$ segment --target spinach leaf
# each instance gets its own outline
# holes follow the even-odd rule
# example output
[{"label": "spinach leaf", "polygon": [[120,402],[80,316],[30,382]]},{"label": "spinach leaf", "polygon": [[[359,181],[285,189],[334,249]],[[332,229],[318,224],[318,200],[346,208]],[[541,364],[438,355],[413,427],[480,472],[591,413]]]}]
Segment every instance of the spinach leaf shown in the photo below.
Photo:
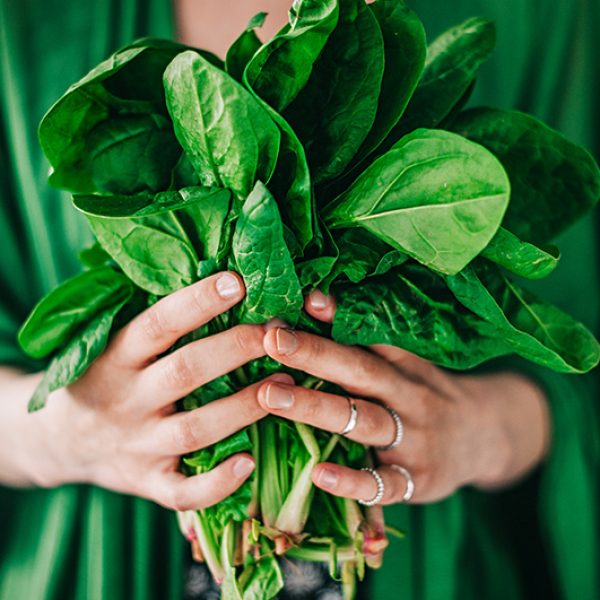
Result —
[{"label": "spinach leaf", "polygon": [[234,42],[227,51],[225,64],[227,73],[237,81],[242,83],[244,71],[247,65],[258,50],[263,45],[255,32],[255,28],[261,28],[268,13],[260,12],[251,19],[246,28]]},{"label": "spinach leaf", "polygon": [[547,276],[556,268],[560,255],[557,248],[549,246],[546,250],[523,241],[501,226],[489,245],[481,252],[482,256],[520,276],[531,279],[539,279]]},{"label": "spinach leaf", "polygon": [[311,179],[304,149],[293,130],[284,118],[272,108],[258,95],[256,91],[250,88],[251,94],[269,114],[281,131],[281,140],[279,154],[275,170],[272,177],[268,182],[276,197],[286,226],[295,234],[297,243],[301,252],[313,239],[315,223],[313,194],[311,184]]},{"label": "spinach leaf", "polygon": [[98,242],[94,242],[79,252],[79,260],[84,267],[91,269],[104,266],[112,262],[112,260],[109,254],[104,251]]},{"label": "spinach leaf", "polygon": [[289,12],[290,22],[276,35],[259,49],[248,64],[244,73],[244,80],[249,89],[254,90],[259,97],[280,113],[290,104],[305,86],[309,78],[315,61],[323,49],[338,19],[338,0],[296,0]]},{"label": "spinach leaf", "polygon": [[400,121],[390,134],[383,147],[389,147],[407,133],[421,127],[434,128],[445,118],[460,101],[471,85],[480,66],[487,60],[495,45],[495,28],[492,22],[483,18],[472,18],[442,34],[428,48],[423,75]]},{"label": "spinach leaf", "polygon": [[74,195],[73,200],[74,206],[86,215],[102,217],[119,218],[130,218],[155,216],[186,208],[198,203],[223,202],[229,204],[231,196],[230,192],[222,188],[214,188],[198,186],[193,186],[174,191],[160,192],[152,196],[147,194],[102,196],[98,195]]},{"label": "spinach leaf", "polygon": [[332,332],[333,339],[344,344],[390,344],[404,349],[445,367],[456,369],[468,369],[489,359],[510,352],[510,347],[504,342],[495,325],[488,322],[461,305],[449,290],[442,277],[415,263],[408,263],[390,272],[386,277],[371,277],[359,285],[335,287],[337,307]]},{"label": "spinach leaf", "polygon": [[331,228],[363,227],[389,244],[434,270],[448,274],[457,273],[485,248],[499,227],[509,199],[509,182],[502,166],[496,158],[481,146],[449,132],[422,129],[404,137],[400,142],[363,172],[351,187],[326,210],[325,220]]},{"label": "spinach leaf", "polygon": [[174,124],[176,134],[203,185],[229,188],[240,198],[245,198],[251,191],[257,179],[267,181],[274,170],[279,150],[280,136],[279,130],[264,108],[236,81],[195,52],[187,51],[178,55],[167,67],[164,77],[167,104]]},{"label": "spinach leaf", "polygon": [[369,8],[362,0],[339,0],[339,20],[314,67],[309,81],[282,115],[289,121],[304,146],[315,184],[321,183],[340,175],[357,153],[374,123],[378,105],[384,66],[384,54],[382,34],[377,22]]},{"label": "spinach leaf", "polygon": [[453,122],[452,129],[487,148],[497,156],[507,171],[511,184],[511,199],[503,225],[520,238],[534,244],[546,244],[595,206],[600,198],[600,170],[594,159],[585,149],[571,142],[554,130],[530,116],[519,112],[487,108],[479,108],[464,112]]},{"label": "spinach leaf", "polygon": [[44,407],[50,393],[72,383],[82,375],[90,365],[105,349],[115,317],[129,298],[122,299],[112,306],[103,308],[89,323],[83,330],[77,332],[64,347],[52,360],[47,368],[30,401],[28,407],[28,412],[34,412]]},{"label": "spinach leaf", "polygon": [[111,218],[88,215],[88,221],[99,242],[132,281],[142,289],[159,296],[166,295],[196,281],[196,272],[198,259],[180,223],[172,212],[161,215],[135,218]]},{"label": "spinach leaf", "polygon": [[592,334],[581,324],[557,308],[540,300],[530,292],[521,288],[493,265],[480,262],[447,279],[448,286],[461,304],[497,328],[500,335],[513,351],[526,358],[560,372],[579,373],[588,371],[598,364],[600,357],[600,346]]},{"label": "spinach leaf", "polygon": [[265,186],[261,182],[257,182],[256,186],[243,205],[234,232],[232,246],[232,266],[243,278],[246,286],[247,294],[241,308],[239,318],[240,322],[263,323],[274,317],[281,318],[291,325],[296,324],[303,306],[303,299],[300,286],[289,251],[285,243],[282,224],[276,202]]},{"label": "spinach leaf", "polygon": [[[40,143],[53,169],[50,181],[55,185],[78,191],[95,191],[94,184],[90,179],[89,168],[81,172],[77,165],[93,150],[96,143],[104,144],[106,140],[99,132],[90,141],[90,133],[95,129],[101,132],[100,124],[110,120],[145,115],[150,119],[166,113],[164,106],[164,97],[160,84],[164,68],[184,46],[160,40],[146,39],[133,44],[119,51],[99,65],[73,86],[51,107],[42,120],[39,130]],[[143,164],[146,176],[152,171],[154,154],[145,157],[137,157],[138,164]],[[171,158],[169,153],[164,158],[165,163]],[[119,76],[123,70],[125,77]],[[173,141],[168,141],[169,149]]]},{"label": "spinach leaf", "polygon": [[405,262],[408,258],[405,254],[392,248],[387,244],[365,230],[361,229],[343,230],[343,232],[337,239],[337,244],[340,249],[339,257],[332,272],[326,281],[331,282],[343,275],[353,283],[359,283],[369,276],[384,274],[392,268]]},{"label": "spinach leaf", "polygon": [[423,69],[426,55],[426,46],[425,33],[422,22],[403,0],[378,0],[369,6],[378,22],[383,36],[385,63],[376,117],[372,127],[358,152],[358,157],[364,157],[370,154],[385,138],[402,115],[417,85]]},{"label": "spinach leaf", "polygon": [[20,330],[18,336],[18,340],[23,350],[33,358],[41,359],[56,351],[68,342],[82,325],[87,322],[100,311],[130,297],[132,293],[132,285],[125,276],[111,268],[102,266],[79,274],[66,281],[46,295],[36,306]]},{"label": "spinach leaf", "polygon": [[145,190],[156,191],[167,187],[171,177],[171,172],[181,154],[181,150],[174,135],[170,121],[162,115],[150,114],[148,115],[127,115],[102,121],[87,132],[85,142],[86,150],[70,164],[54,172],[50,179],[52,185],[80,193],[114,193],[131,194]]}]

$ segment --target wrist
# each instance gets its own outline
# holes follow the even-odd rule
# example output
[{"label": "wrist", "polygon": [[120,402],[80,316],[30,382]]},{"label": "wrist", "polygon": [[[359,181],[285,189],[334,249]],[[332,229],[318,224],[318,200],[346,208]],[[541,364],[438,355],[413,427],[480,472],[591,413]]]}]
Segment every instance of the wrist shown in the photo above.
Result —
[{"label": "wrist", "polygon": [[469,483],[483,489],[494,489],[509,485],[520,479],[542,462],[548,452],[550,440],[550,423],[548,407],[544,392],[533,381],[522,375],[515,373],[500,373],[491,375],[469,377],[466,384],[470,392],[465,395],[478,407],[472,411],[475,416],[473,427],[475,443],[473,450],[475,457],[474,461],[473,476]]},{"label": "wrist", "polygon": [[76,420],[69,407],[69,401],[68,392],[63,388],[52,393],[49,397],[47,406],[35,413],[26,415],[26,419],[30,419],[31,441],[31,447],[27,453],[28,457],[26,471],[28,477],[33,485],[44,488],[52,488],[65,484],[83,480],[81,469],[77,467],[76,460],[77,454],[73,450],[77,427]]}]

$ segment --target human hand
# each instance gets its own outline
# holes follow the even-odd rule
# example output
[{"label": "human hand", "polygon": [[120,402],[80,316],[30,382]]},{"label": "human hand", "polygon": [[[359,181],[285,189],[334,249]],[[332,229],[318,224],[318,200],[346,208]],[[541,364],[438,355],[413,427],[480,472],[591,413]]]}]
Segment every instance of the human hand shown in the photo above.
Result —
[{"label": "human hand", "polygon": [[[284,364],[337,384],[356,397],[358,416],[355,428],[346,436],[358,442],[375,447],[389,445],[396,437],[396,424],[389,411],[368,397],[393,409],[401,417],[404,433],[401,443],[392,450],[377,452],[378,471],[384,482],[383,504],[399,502],[406,498],[408,479],[394,465],[404,466],[414,483],[414,493],[410,502],[427,503],[446,497],[463,485],[471,484],[485,488],[503,486],[523,475],[542,459],[546,451],[549,425],[544,395],[531,381],[517,374],[507,373],[473,376],[446,372],[426,361],[398,348],[383,345],[364,348],[344,346],[318,336],[279,328],[266,332],[264,344],[268,355]],[[350,418],[349,398],[269,381],[259,387],[258,396],[261,406],[272,414],[338,433],[344,429]],[[335,495],[368,501],[376,497],[378,487],[373,474],[323,462],[314,469],[313,478],[315,485]],[[306,308],[311,315],[325,321],[332,321],[335,310],[335,301],[316,292],[307,299]]]},{"label": "human hand", "polygon": [[[181,455],[212,444],[266,415],[256,401],[258,384],[190,412],[175,412],[176,401],[206,383],[264,354],[262,326],[242,325],[212,336],[192,342],[167,355],[161,356],[179,339],[238,303],[245,293],[241,279],[233,273],[222,273],[203,280],[162,299],[130,322],[112,340],[106,350],[77,382],[55,394],[46,410],[52,407],[47,434],[50,458],[38,480],[41,485],[52,486],[67,482],[87,482],[121,492],[148,498],[175,510],[199,509],[216,503],[235,491],[252,472],[255,463],[249,454],[238,454],[226,460],[210,472],[187,478],[177,469]],[[284,382],[292,382],[288,375],[276,375],[271,378]]]}]

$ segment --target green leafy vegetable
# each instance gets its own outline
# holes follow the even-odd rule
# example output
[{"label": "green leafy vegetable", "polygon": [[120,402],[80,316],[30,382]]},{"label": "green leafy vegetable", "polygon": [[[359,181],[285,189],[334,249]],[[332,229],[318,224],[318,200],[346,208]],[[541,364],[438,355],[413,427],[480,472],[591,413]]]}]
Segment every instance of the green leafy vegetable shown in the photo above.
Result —
[{"label": "green leafy vegetable", "polygon": [[511,201],[503,224],[513,233],[525,241],[535,244],[546,244],[595,206],[600,196],[600,170],[594,158],[583,148],[571,142],[554,130],[530,116],[519,112],[480,108],[462,113],[452,124],[453,130],[487,148],[498,157],[506,170],[511,182]]},{"label": "green leafy vegetable", "polygon": [[323,49],[338,19],[338,4],[336,0],[296,0],[290,11],[290,22],[272,39],[263,45],[255,54],[247,66],[244,75],[245,83],[278,112],[282,111],[292,102],[308,81],[315,61]]},{"label": "green leafy vegetable", "polygon": [[[484,18],[471,19],[444,33],[426,49],[423,25],[403,0],[294,0],[286,27],[263,45],[255,32],[266,15],[257,15],[228,50],[225,64],[210,53],[162,40],[142,39],[115,53],[73,86],[50,109],[40,124],[40,141],[53,169],[50,182],[75,193],[73,205],[85,215],[98,241],[80,255],[89,270],[62,284],[40,302],[20,331],[19,342],[32,357],[49,359],[48,367],[29,408],[40,409],[51,392],[75,381],[104,350],[110,335],[163,296],[225,268],[235,269],[245,279],[246,297],[237,307],[182,337],[169,351],[242,323],[263,323],[277,316],[291,325],[347,344],[394,344],[446,368],[467,369],[510,352],[558,371],[581,374],[595,367],[600,359],[599,344],[583,325],[519,286],[508,274],[534,279],[551,275],[560,253],[547,243],[596,204],[600,196],[600,171],[589,153],[526,114],[490,109],[463,110],[474,88],[476,73],[495,45],[494,25]],[[325,562],[350,599],[375,547],[385,545],[383,527],[375,532],[356,502],[315,490],[310,475],[320,460],[360,469],[371,462],[369,449],[334,434],[269,416],[213,445],[183,457],[181,467],[187,475],[207,472],[237,452],[251,452],[257,464],[254,473],[235,493],[213,507],[179,514],[180,526],[220,583],[223,600],[275,599],[284,584],[277,554]],[[191,411],[283,370],[277,362],[263,357],[212,381],[182,399],[177,408]],[[318,321],[303,311],[303,295],[316,288],[334,294],[338,306],[333,325]],[[292,370],[296,384],[345,395],[338,386]]]},{"label": "green leafy vegetable", "polygon": [[349,190],[336,200],[326,215],[326,222],[333,228],[362,227],[430,268],[443,273],[454,274],[466,266],[490,241],[498,229],[509,201],[509,182],[503,168],[496,158],[482,147],[448,132],[432,130],[417,130],[404,138],[363,172]]},{"label": "green leafy vegetable", "polygon": [[237,195],[242,198],[248,195],[257,179],[268,181],[275,167],[280,143],[280,134],[278,128],[266,112],[248,91],[196,52],[186,51],[178,55],[165,70],[164,79],[167,103],[177,137],[189,158],[200,180],[204,185],[230,188]]},{"label": "green leafy vegetable", "polygon": [[481,255],[516,274],[529,279],[539,279],[547,276],[558,266],[559,255],[558,250],[553,247],[545,250],[521,240],[507,230],[501,227],[486,248],[482,251]]},{"label": "green leafy vegetable", "polygon": [[339,19],[327,45],[314,65],[310,79],[284,113],[304,146],[315,182],[319,183],[340,175],[359,150],[375,120],[383,73],[384,59],[383,38],[376,19],[362,0],[340,0]]},{"label": "green leafy vegetable", "polygon": [[253,191],[244,203],[236,225],[232,243],[233,267],[243,276],[247,290],[240,317],[240,321],[259,323],[278,317],[292,325],[296,323],[303,305],[303,299],[298,279],[295,273],[294,265],[284,240],[283,230],[277,204],[265,186],[258,181]]}]

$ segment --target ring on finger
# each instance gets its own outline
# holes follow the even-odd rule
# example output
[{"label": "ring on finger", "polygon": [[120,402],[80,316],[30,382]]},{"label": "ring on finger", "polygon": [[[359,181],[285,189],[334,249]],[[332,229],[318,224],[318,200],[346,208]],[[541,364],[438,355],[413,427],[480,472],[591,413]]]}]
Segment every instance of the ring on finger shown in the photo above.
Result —
[{"label": "ring on finger", "polygon": [[375,495],[372,499],[368,500],[364,500],[358,499],[358,503],[365,506],[370,507],[378,504],[382,501],[385,491],[385,487],[383,479],[377,470],[369,467],[365,467],[360,470],[369,472],[373,477],[375,481],[377,486],[377,490]]},{"label": "ring on finger", "polygon": [[385,410],[389,413],[393,420],[395,425],[395,433],[394,440],[390,444],[383,446],[378,446],[375,448],[379,451],[387,451],[395,448],[402,442],[404,435],[404,426],[402,421],[400,417],[396,411],[390,407],[386,405],[382,405]]},{"label": "ring on finger", "polygon": [[401,499],[402,503],[408,503],[412,498],[414,494],[415,488],[414,481],[409,471],[405,468],[399,465],[395,464],[389,464],[385,466],[399,473],[405,478],[406,482],[406,489]]},{"label": "ring on finger", "polygon": [[340,433],[340,435],[346,435],[354,430],[356,426],[358,417],[358,411],[356,403],[352,398],[348,397],[347,398],[349,404],[350,412],[348,421],[343,429]]}]

